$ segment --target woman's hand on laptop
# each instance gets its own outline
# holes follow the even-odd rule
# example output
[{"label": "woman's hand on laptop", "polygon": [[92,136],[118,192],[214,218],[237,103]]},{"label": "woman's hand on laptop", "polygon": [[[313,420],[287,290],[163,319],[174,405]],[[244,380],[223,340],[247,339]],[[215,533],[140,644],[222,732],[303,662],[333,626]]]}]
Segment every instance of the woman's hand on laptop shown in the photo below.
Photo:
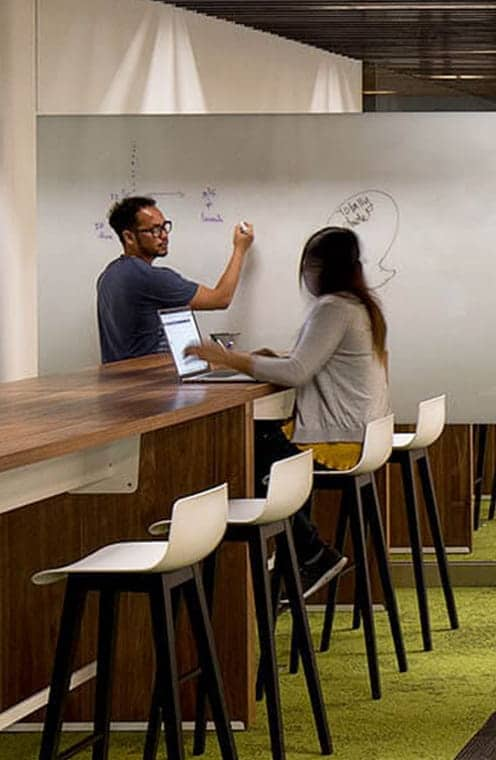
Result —
[{"label": "woman's hand on laptop", "polygon": [[243,373],[252,374],[252,363],[250,354],[226,349],[214,341],[208,341],[201,344],[191,345],[186,348],[184,352],[186,356],[196,356],[218,366],[232,368]]}]

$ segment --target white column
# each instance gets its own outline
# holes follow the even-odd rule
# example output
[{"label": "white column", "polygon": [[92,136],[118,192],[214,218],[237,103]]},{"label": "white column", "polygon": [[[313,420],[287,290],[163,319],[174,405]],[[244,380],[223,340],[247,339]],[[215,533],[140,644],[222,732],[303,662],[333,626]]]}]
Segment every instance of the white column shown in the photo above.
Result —
[{"label": "white column", "polygon": [[36,270],[36,121],[35,0],[1,0],[0,5],[0,382],[37,374],[37,293]]}]

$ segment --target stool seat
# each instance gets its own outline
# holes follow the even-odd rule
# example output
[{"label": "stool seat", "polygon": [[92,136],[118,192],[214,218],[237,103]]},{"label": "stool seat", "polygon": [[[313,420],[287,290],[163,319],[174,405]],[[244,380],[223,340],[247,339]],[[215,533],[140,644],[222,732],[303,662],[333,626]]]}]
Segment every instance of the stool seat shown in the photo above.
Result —
[{"label": "stool seat", "polygon": [[33,576],[32,581],[38,585],[46,585],[64,579],[71,573],[132,573],[155,572],[167,552],[168,542],[142,541],[144,542],[128,542],[118,543],[106,546],[79,560],[68,565],[39,572]]},{"label": "stool seat", "polygon": [[[228,506],[228,516],[227,521],[228,525],[243,524],[256,524],[260,518],[263,518],[266,508],[266,498],[240,498],[238,499],[229,499]],[[162,535],[168,530],[169,524],[169,520],[160,520],[150,525],[148,529],[149,533],[156,536]]]},{"label": "stool seat", "polygon": [[[245,525],[256,524],[260,520],[264,518],[266,511],[266,498],[239,498],[237,499],[229,499],[228,506],[228,516],[227,521],[228,525],[245,524]],[[161,520],[149,526],[148,531],[153,535],[163,535],[168,529],[169,520]]]},{"label": "stool seat", "polygon": [[414,433],[395,433],[393,437],[393,450],[417,450],[426,448],[431,445],[439,438],[443,431],[446,419],[446,393],[420,402],[417,411],[417,419]]},{"label": "stool seat", "polygon": [[415,440],[415,433],[394,433],[393,438],[393,450],[398,449],[410,449]]},{"label": "stool seat", "polygon": [[239,524],[256,524],[259,520],[263,518],[266,508],[266,499],[262,498],[252,499],[230,499],[228,510],[228,525]]},{"label": "stool seat", "polygon": [[393,436],[394,420],[394,415],[391,414],[373,421],[367,424],[364,437],[360,459],[353,467],[345,470],[335,470],[329,469],[315,470],[313,475],[319,479],[334,478],[344,476],[355,476],[372,473],[379,469],[388,459],[391,453]]}]

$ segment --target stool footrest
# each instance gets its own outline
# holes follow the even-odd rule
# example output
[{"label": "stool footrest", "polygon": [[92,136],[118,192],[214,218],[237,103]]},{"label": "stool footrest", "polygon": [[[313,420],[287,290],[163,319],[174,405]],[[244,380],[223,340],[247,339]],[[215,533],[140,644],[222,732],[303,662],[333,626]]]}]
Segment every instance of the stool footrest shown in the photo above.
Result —
[{"label": "stool footrest", "polygon": [[199,666],[191,670],[183,673],[179,676],[179,683],[183,683],[201,675],[203,669]]},{"label": "stool footrest", "polygon": [[62,752],[57,755],[57,760],[67,760],[87,748],[94,746],[98,741],[103,740],[104,736],[103,732],[97,734],[95,733],[87,737],[76,743]]}]

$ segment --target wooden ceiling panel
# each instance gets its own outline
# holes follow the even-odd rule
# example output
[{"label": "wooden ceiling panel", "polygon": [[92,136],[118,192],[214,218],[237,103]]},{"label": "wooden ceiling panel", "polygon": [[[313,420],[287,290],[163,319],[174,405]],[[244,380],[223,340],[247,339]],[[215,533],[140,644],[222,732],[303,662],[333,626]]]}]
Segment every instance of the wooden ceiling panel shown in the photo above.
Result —
[{"label": "wooden ceiling panel", "polygon": [[454,89],[496,101],[496,3],[467,0],[444,2],[440,0],[417,0],[410,2],[403,0],[352,0],[284,2],[280,0],[228,0],[221,2],[214,0],[177,0],[170,4],[274,34],[331,52],[362,60],[410,76],[441,83]]}]

